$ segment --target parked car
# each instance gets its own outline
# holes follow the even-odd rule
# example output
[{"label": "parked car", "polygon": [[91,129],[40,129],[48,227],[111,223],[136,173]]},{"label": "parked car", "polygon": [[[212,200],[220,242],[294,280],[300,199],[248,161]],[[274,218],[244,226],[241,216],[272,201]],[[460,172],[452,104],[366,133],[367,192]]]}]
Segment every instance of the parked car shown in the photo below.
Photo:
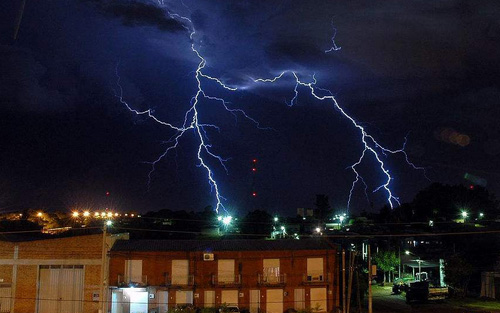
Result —
[{"label": "parked car", "polygon": [[240,313],[239,307],[237,306],[224,306],[219,308],[219,313]]}]

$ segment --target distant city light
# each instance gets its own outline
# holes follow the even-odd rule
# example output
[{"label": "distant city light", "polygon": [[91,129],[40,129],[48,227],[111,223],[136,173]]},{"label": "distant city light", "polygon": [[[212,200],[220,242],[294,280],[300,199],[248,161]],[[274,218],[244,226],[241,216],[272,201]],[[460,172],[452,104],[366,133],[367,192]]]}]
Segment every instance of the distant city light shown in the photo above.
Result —
[{"label": "distant city light", "polygon": [[484,213],[479,213],[480,218],[481,217],[484,217]]},{"label": "distant city light", "polygon": [[86,217],[90,216],[90,212],[88,211],[84,211],[83,216]]},{"label": "distant city light", "polygon": [[106,216],[106,212],[102,212],[101,215],[103,217],[105,217]]},{"label": "distant city light", "polygon": [[38,217],[42,217],[43,213],[42,212],[38,212],[37,215]]},{"label": "distant city light", "polygon": [[281,226],[281,230],[285,230],[285,226]]},{"label": "distant city light", "polygon": [[130,214],[131,217],[134,217],[134,214]]},{"label": "distant city light", "polygon": [[322,228],[318,227],[315,229],[317,233],[320,233],[321,231],[321,229]]},{"label": "distant city light", "polygon": [[468,212],[464,211],[462,211],[461,214],[463,218],[467,218],[468,214]]},{"label": "distant city light", "polygon": [[95,212],[94,215],[94,216],[98,217],[96,216],[99,216],[99,212]]},{"label": "distant city light", "polygon": [[113,215],[117,216],[120,214],[116,213]]},{"label": "distant city light", "polygon": [[279,220],[278,217],[274,217],[274,221],[277,222]]},{"label": "distant city light", "polygon": [[112,221],[111,220],[107,220],[106,223],[107,226],[111,226],[112,225]]},{"label": "distant city light", "polygon": [[107,215],[108,217],[112,217],[113,215],[113,213],[112,212],[108,212]]},{"label": "distant city light", "polygon": [[72,213],[73,218],[74,217],[78,217],[79,216],[79,212],[75,211]]},{"label": "distant city light", "polygon": [[222,221],[222,216],[218,216],[217,219],[218,221]]},{"label": "distant city light", "polygon": [[406,250],[405,253],[406,255],[410,255],[410,251],[408,250]]},{"label": "distant city light", "polygon": [[345,216],[340,216],[339,218],[340,222],[343,222],[345,218]]},{"label": "distant city light", "polygon": [[433,220],[429,220],[429,225],[430,227],[434,226],[434,221]]}]

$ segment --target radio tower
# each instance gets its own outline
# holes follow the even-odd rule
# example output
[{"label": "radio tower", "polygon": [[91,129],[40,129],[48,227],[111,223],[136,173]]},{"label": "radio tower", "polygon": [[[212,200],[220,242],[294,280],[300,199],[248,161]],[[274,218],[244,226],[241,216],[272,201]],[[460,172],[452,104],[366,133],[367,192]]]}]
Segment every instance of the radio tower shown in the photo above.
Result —
[{"label": "radio tower", "polygon": [[[251,194],[253,198],[256,198],[258,194],[257,193],[256,188],[256,184],[257,166],[257,161],[258,161],[255,157],[254,159],[253,157],[251,166],[252,165],[251,169],[252,173],[252,185]],[[256,209],[255,207],[255,203],[256,201],[254,199],[254,209]]]}]

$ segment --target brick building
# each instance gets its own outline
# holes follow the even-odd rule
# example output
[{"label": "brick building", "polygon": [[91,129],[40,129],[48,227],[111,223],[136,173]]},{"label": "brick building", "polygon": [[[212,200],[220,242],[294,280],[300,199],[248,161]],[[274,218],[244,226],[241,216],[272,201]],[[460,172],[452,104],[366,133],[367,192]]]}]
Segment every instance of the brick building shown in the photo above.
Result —
[{"label": "brick building", "polygon": [[264,240],[219,240],[215,241],[175,240],[118,240],[110,252],[110,272],[109,280],[111,288],[109,295],[111,313],[129,313],[150,312],[165,313],[170,308],[180,305],[191,304],[197,307],[217,307],[224,304],[235,305],[252,313],[264,312],[271,313],[282,313],[288,309],[314,308],[321,312],[329,312],[339,307],[339,272],[337,247],[322,239],[268,241]]},{"label": "brick building", "polygon": [[[0,240],[0,313],[7,313],[91,313],[98,312],[100,307],[99,298],[101,284],[106,282],[102,278],[104,274],[101,267],[104,263],[106,270],[107,258],[103,258],[103,234],[48,239],[23,241],[18,239],[7,240],[5,237]],[[123,235],[107,236],[105,251],[111,246],[117,238],[127,238]]]}]

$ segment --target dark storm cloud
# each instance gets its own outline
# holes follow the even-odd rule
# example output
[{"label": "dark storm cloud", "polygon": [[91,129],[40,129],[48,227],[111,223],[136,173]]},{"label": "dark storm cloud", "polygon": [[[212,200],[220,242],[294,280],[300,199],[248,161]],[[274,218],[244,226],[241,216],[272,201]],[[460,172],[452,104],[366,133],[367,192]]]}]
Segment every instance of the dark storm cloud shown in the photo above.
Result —
[{"label": "dark storm cloud", "polygon": [[30,50],[9,46],[0,46],[0,56],[3,62],[0,65],[0,94],[2,95],[0,99],[0,106],[4,109],[15,111],[31,111],[35,112],[48,111],[67,110],[73,107],[74,102],[78,95],[77,88],[77,82],[73,73],[63,66],[56,65],[48,67],[38,61]]},{"label": "dark storm cloud", "polygon": [[144,3],[135,1],[119,2],[114,1],[110,2],[106,1],[91,1],[100,10],[107,15],[119,18],[121,18],[122,22],[125,26],[152,26],[156,27],[160,30],[169,32],[184,31],[185,29],[181,23],[174,19],[168,17],[163,9],[152,4]]}]

